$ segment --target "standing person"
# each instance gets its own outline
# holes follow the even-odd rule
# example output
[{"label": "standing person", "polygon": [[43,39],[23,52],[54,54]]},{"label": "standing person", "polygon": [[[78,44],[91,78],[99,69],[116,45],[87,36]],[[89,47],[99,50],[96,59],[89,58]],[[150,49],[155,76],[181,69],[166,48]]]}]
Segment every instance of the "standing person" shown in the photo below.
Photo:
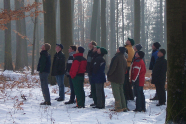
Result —
[{"label": "standing person", "polygon": [[[158,55],[157,57],[158,51],[161,46],[158,42],[154,42],[156,43],[153,43],[152,48],[153,52],[152,50],[152,55],[150,63],[149,70],[153,70],[155,63],[158,57]],[[154,98],[150,99],[151,100],[158,100],[158,96],[156,92]],[[152,81],[151,83],[153,84]],[[153,72],[152,71],[152,73],[153,73]]]},{"label": "standing person", "polygon": [[137,58],[135,56],[136,54],[137,53],[143,48],[141,44],[138,44],[134,46],[134,50],[135,52],[132,62]]},{"label": "standing person", "polygon": [[112,58],[108,73],[107,72],[108,81],[110,81],[111,82],[112,90],[115,100],[115,109],[111,110],[114,111],[119,112],[123,111],[127,111],[127,108],[124,94],[123,90],[123,86],[125,78],[125,73],[127,69],[127,62],[124,56],[124,54],[126,50],[126,48],[124,47],[119,47],[119,49],[117,51],[116,55]]},{"label": "standing person", "polygon": [[48,86],[48,76],[50,72],[51,62],[51,57],[49,53],[48,52],[49,49],[50,51],[51,45],[47,43],[45,43],[41,48],[42,51],[40,52],[40,56],[37,68],[37,71],[39,71],[39,75],[41,83],[41,87],[43,95],[45,101],[40,104],[41,105],[51,105],[50,96],[50,94]]},{"label": "standing person", "polygon": [[[89,48],[88,54],[87,57],[87,66],[86,71],[88,74],[90,84],[93,84],[91,83],[92,77],[90,73],[92,73],[90,71],[90,67],[92,59],[94,52],[95,51],[93,51],[95,46],[97,46],[97,43],[95,41],[91,41],[88,46]],[[90,93],[89,97],[92,98],[92,94]],[[92,92],[92,91],[91,90],[91,92]]]},{"label": "standing person", "polygon": [[83,47],[78,47],[77,51],[76,49],[76,54],[72,55],[74,56],[74,60],[71,67],[70,71],[70,75],[72,79],[73,84],[75,93],[77,100],[77,104],[76,108],[84,108],[85,106],[85,100],[84,83],[84,75],[86,71],[87,61],[83,56],[83,54],[85,50]]},{"label": "standing person", "polygon": [[92,79],[92,84],[95,84],[95,90],[92,90],[92,94],[95,106],[96,107],[92,107],[95,108],[101,109],[105,108],[105,100],[104,85],[105,81],[106,83],[105,70],[106,62],[104,58],[103,58],[105,54],[107,54],[108,53],[106,49],[104,48],[99,48],[97,52],[98,56],[96,58],[94,62],[93,68]]},{"label": "standing person", "polygon": [[131,80],[134,85],[134,87],[133,87],[135,91],[136,95],[136,109],[133,111],[138,112],[144,111],[143,112],[147,111],[146,110],[145,103],[145,98],[143,90],[143,88],[145,81],[146,68],[145,64],[143,60],[145,53],[141,51],[140,51],[136,53],[135,56],[134,63],[133,61],[131,72]]},{"label": "standing person", "polygon": [[63,45],[61,44],[56,44],[56,49],[55,47],[56,53],[54,56],[52,68],[52,76],[55,76],[59,87],[59,98],[57,98],[54,100],[60,101],[64,101],[65,99],[64,83],[65,66],[65,56],[63,52],[62,54]]},{"label": "standing person", "polygon": [[127,65],[127,72],[125,76],[126,76],[124,85],[123,89],[124,87],[125,96],[126,100],[134,100],[133,92],[132,91],[132,87],[129,81],[129,77],[130,67],[135,53],[133,47],[132,47],[135,43],[136,42],[132,39],[128,38],[127,42],[126,40],[126,44],[125,48],[126,48],[128,52]]},{"label": "standing person", "polygon": [[167,64],[167,59],[166,61],[165,56],[166,52],[165,49],[160,49],[158,53],[158,59],[157,59],[153,69],[152,78],[152,83],[155,84],[156,88],[156,91],[159,99],[159,103],[155,106],[157,106],[165,105],[166,100],[165,85],[166,80]]},{"label": "standing person", "polygon": [[76,46],[70,46],[68,51],[69,53],[69,57],[67,61],[66,70],[66,75],[69,79],[69,81],[71,92],[70,99],[67,103],[66,101],[65,104],[73,104],[75,101],[75,94],[73,85],[72,80],[71,76],[70,78],[70,72],[69,74],[74,58],[73,56],[76,52]]}]

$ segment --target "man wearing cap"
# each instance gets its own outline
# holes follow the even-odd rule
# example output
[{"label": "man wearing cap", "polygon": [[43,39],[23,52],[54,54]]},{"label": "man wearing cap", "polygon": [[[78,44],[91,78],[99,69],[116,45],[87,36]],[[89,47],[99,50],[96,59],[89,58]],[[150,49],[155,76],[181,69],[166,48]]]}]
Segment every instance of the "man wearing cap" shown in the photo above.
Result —
[{"label": "man wearing cap", "polygon": [[49,49],[50,51],[51,45],[47,43],[45,43],[41,48],[40,56],[39,61],[37,68],[37,71],[39,71],[39,75],[41,83],[41,87],[43,95],[45,101],[40,104],[41,105],[51,105],[50,96],[50,94],[48,86],[48,76],[50,72],[51,62],[51,57],[49,53],[48,52]]},{"label": "man wearing cap", "polygon": [[124,47],[119,47],[119,49],[117,51],[116,55],[112,58],[108,73],[107,72],[108,81],[110,81],[111,82],[112,90],[115,100],[115,109],[111,110],[113,111],[120,112],[127,111],[126,101],[125,98],[123,90],[123,86],[125,78],[125,73],[127,69],[127,62],[124,56],[125,51],[126,53],[126,48]]},{"label": "man wearing cap", "polygon": [[158,102],[157,106],[165,105],[166,100],[165,85],[166,80],[167,64],[167,59],[166,61],[165,56],[166,52],[165,49],[160,49],[157,56],[158,56],[158,59],[157,59],[153,69],[152,78],[152,83],[155,84],[156,88],[157,96],[158,94],[159,104]]},{"label": "man wearing cap", "polygon": [[[154,42],[156,43],[153,43],[152,48],[153,51],[152,52],[151,60],[150,63],[149,70],[153,70],[155,63],[158,57],[157,54],[158,56],[158,51],[161,46],[158,42]],[[157,92],[154,97],[155,98],[149,99],[152,100],[158,100],[158,97]],[[151,83],[153,84],[152,81]]]},{"label": "man wearing cap", "polygon": [[63,46],[62,44],[56,44],[56,49],[55,47],[56,53],[54,56],[52,68],[52,76],[55,76],[59,87],[59,98],[57,98],[54,100],[60,101],[64,101],[65,99],[64,85],[64,81],[65,67],[65,56],[62,52]]},{"label": "man wearing cap", "polygon": [[73,84],[75,93],[77,100],[77,104],[76,108],[84,108],[85,106],[85,100],[84,83],[84,76],[86,71],[87,61],[83,56],[83,54],[85,50],[83,47],[78,47],[77,51],[76,49],[76,54],[72,55],[74,56],[74,60],[71,67],[70,71],[70,75],[72,79]]},{"label": "man wearing cap", "polygon": [[125,48],[126,48],[128,52],[127,65],[128,69],[127,67],[127,72],[125,76],[126,76],[125,80],[124,87],[125,96],[126,100],[134,100],[133,92],[132,91],[132,87],[129,81],[129,73],[131,64],[135,53],[133,47],[131,46],[134,46],[135,42],[133,39],[128,38],[127,42],[126,40],[126,44]]},{"label": "man wearing cap", "polygon": [[96,58],[94,62],[92,76],[92,84],[96,85],[95,86],[95,88],[96,89],[92,90],[92,94],[95,106],[95,107],[92,108],[96,108],[101,109],[105,108],[105,100],[104,85],[105,81],[106,83],[105,70],[106,62],[104,58],[102,57],[108,53],[106,49],[102,47],[100,48],[99,48],[97,52],[98,56]]},{"label": "man wearing cap", "polygon": [[136,94],[136,109],[133,111],[138,112],[144,111],[143,112],[147,111],[146,110],[145,105],[145,98],[143,90],[143,88],[145,81],[146,68],[145,64],[143,60],[145,53],[142,51],[140,51],[136,53],[135,56],[134,63],[133,61],[131,72],[131,81],[134,85],[133,84],[133,88]]}]

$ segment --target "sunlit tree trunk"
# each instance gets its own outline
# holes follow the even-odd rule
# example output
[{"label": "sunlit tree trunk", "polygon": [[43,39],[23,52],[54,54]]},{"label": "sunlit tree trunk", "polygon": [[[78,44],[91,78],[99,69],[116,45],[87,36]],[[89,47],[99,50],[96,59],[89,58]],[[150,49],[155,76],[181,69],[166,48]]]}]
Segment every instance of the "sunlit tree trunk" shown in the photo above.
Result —
[{"label": "sunlit tree trunk", "polygon": [[169,124],[185,124],[186,122],[186,48],[185,50],[186,42],[186,1],[184,0],[167,0],[167,33],[168,53],[168,78],[167,76],[168,82],[168,93],[167,110],[166,123]]},{"label": "sunlit tree trunk", "polygon": [[140,10],[140,0],[134,0],[134,39],[136,44],[140,43],[140,20],[141,22],[140,17],[140,13],[141,15]]},{"label": "sunlit tree trunk", "polygon": [[[5,25],[7,26],[5,27],[9,28],[5,30],[5,50],[4,55],[5,53],[4,58],[4,70],[13,70],[12,60],[12,56],[11,43],[11,22]],[[10,10],[10,0],[4,0],[4,9],[9,10]]]}]

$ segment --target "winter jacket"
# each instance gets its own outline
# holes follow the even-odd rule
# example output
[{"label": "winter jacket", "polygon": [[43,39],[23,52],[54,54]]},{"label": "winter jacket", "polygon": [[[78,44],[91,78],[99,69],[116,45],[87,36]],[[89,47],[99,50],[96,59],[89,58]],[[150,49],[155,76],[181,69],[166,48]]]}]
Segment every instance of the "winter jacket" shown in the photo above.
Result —
[{"label": "winter jacket", "polygon": [[94,52],[92,55],[92,60],[90,64],[89,72],[89,76],[92,76],[94,65],[96,58],[100,55],[96,53],[98,52]]},{"label": "winter jacket", "polygon": [[129,45],[125,46],[128,52],[127,65],[129,68],[132,62],[133,56],[134,58],[134,53],[135,53],[133,48],[132,45]]},{"label": "winter jacket", "polygon": [[69,76],[71,75],[69,73],[74,59],[73,55],[77,52],[74,51],[74,52],[69,53],[69,57],[67,61],[66,68],[66,75]]},{"label": "winter jacket", "polygon": [[51,57],[49,53],[45,50],[44,50],[40,52],[40,56],[37,68],[37,72],[38,70],[41,74],[43,72],[50,73],[51,61]]},{"label": "winter jacket", "polygon": [[106,82],[105,71],[106,62],[103,57],[105,55],[98,55],[95,60],[94,63],[93,68],[92,79],[92,83],[105,83]]},{"label": "winter jacket", "polygon": [[120,53],[118,53],[112,58],[108,73],[107,74],[108,80],[111,82],[119,84],[123,84],[125,79],[125,73],[127,69],[127,62],[124,56],[124,54]]},{"label": "winter jacket", "polygon": [[83,76],[84,78],[84,73],[86,72],[87,62],[87,60],[83,57],[83,53],[79,53],[72,55],[74,56],[74,60],[71,67],[70,71],[70,75],[73,80],[76,76]]},{"label": "winter jacket", "polygon": [[153,70],[153,68],[158,57],[157,54],[158,54],[158,50],[153,50],[152,53],[152,55],[150,63],[149,70]]},{"label": "winter jacket", "polygon": [[[140,51],[136,51],[133,58],[132,63],[133,63],[136,58],[135,56],[137,52],[138,52]],[[144,63],[147,64],[145,62],[145,58],[143,58]]]},{"label": "winter jacket", "polygon": [[164,56],[162,57],[157,59],[153,69],[152,78],[152,83],[151,81],[152,84],[165,83],[166,82],[166,78],[167,66],[167,61]]},{"label": "winter jacket", "polygon": [[144,86],[145,81],[146,67],[144,62],[143,59],[139,58],[136,58],[133,63],[132,65],[131,74],[131,79],[132,81],[135,85]]},{"label": "winter jacket", "polygon": [[60,51],[61,52],[56,53],[54,56],[52,68],[52,76],[62,75],[65,74],[65,58],[64,54]]},{"label": "winter jacket", "polygon": [[87,64],[86,71],[89,75],[90,71],[90,66],[92,59],[93,49],[88,51],[87,60]]}]

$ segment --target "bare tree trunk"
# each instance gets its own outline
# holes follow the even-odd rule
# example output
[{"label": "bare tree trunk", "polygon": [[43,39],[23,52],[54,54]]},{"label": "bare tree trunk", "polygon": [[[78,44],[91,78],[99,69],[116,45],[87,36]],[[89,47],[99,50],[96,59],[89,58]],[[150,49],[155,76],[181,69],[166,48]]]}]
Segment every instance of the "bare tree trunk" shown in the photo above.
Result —
[{"label": "bare tree trunk", "polygon": [[[5,25],[7,26],[5,27],[9,28],[5,30],[5,51],[4,55],[5,53],[4,58],[4,70],[13,70],[12,60],[12,56],[11,43],[11,22]],[[9,10],[10,10],[10,0],[4,0],[4,9]]]},{"label": "bare tree trunk", "polygon": [[140,0],[134,0],[134,39],[136,44],[139,44],[140,42],[140,20],[141,22],[140,16],[141,12],[140,14]]},{"label": "bare tree trunk", "polygon": [[106,0],[101,0],[101,46],[105,48],[106,48]]},{"label": "bare tree trunk", "polygon": [[169,124],[185,124],[186,122],[186,48],[185,50],[186,42],[186,1],[184,0],[167,0],[167,32],[168,52],[168,78],[167,76],[168,82],[168,93],[167,110],[166,123]]}]

